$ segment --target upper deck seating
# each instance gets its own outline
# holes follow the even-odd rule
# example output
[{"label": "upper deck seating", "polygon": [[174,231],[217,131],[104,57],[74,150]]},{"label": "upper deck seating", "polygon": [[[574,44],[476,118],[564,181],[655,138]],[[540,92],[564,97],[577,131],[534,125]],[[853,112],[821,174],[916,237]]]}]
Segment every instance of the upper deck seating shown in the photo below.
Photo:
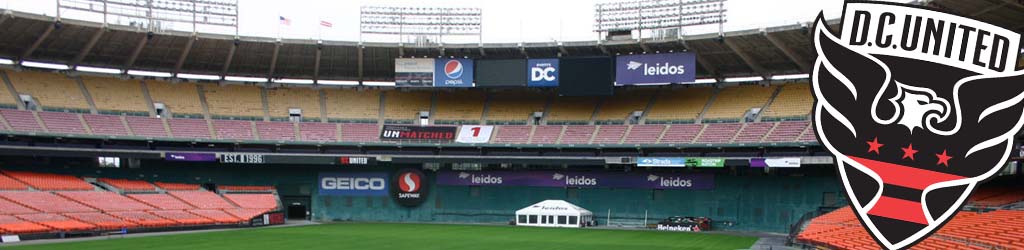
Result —
[{"label": "upper deck seating", "polygon": [[489,95],[488,103],[487,120],[499,124],[507,123],[516,124],[525,124],[527,120],[531,118],[534,112],[542,112],[549,96],[547,93],[524,90],[508,90],[506,91],[494,92]]},{"label": "upper deck seating", "polygon": [[650,109],[645,115],[648,123],[670,123],[687,122],[691,123],[697,120],[698,117],[712,96],[713,88],[675,88],[675,89],[659,91],[655,100]]},{"label": "upper deck seating", "polygon": [[198,119],[169,119],[167,122],[174,137],[179,138],[207,139],[211,139],[209,127],[206,120]]},{"label": "upper deck seating", "polygon": [[22,132],[44,132],[44,128],[38,121],[33,113],[29,111],[0,109],[0,113],[10,126],[12,130]]},{"label": "upper deck seating", "polygon": [[437,114],[431,114],[436,123],[449,123],[478,124],[483,114],[484,109],[485,93],[482,91],[471,91],[445,92],[438,92],[435,110]]},{"label": "upper deck seating", "polygon": [[167,110],[176,117],[186,116],[192,118],[201,118],[204,112],[202,106],[196,83],[172,83],[161,81],[153,81],[147,80],[146,85],[154,103],[160,103],[164,104]]},{"label": "upper deck seating", "polygon": [[747,86],[736,86],[722,89],[709,108],[703,119],[707,121],[723,120],[728,121],[739,121],[747,111],[753,108],[760,108],[765,105],[775,91],[775,87]]},{"label": "upper deck seating", "polygon": [[11,84],[19,94],[30,95],[37,100],[44,110],[59,111],[67,110],[81,113],[88,112],[90,108],[86,100],[84,95],[76,82],[72,79],[64,75],[44,72],[25,71],[19,72],[7,71]]},{"label": "upper deck seating", "polygon": [[83,114],[83,117],[93,134],[98,135],[121,136],[126,136],[130,135],[128,129],[122,121],[120,116],[104,115]]},{"label": "upper deck seating", "polygon": [[220,86],[218,85],[203,85],[204,93],[207,102],[207,106],[211,116],[218,117],[227,117],[249,119],[257,119],[262,120],[265,114],[264,111],[260,88],[255,86],[229,85]]},{"label": "upper deck seating", "polygon": [[433,93],[426,91],[388,91],[384,93],[385,102],[384,111],[384,119],[388,120],[403,121],[411,121],[417,119],[420,111],[430,111]]},{"label": "upper deck seating", "polygon": [[247,192],[271,192],[276,189],[272,186],[252,186],[230,185],[218,185],[218,190],[226,191]]},{"label": "upper deck seating", "polygon": [[337,135],[338,125],[333,123],[326,123],[304,122],[299,124],[300,140],[305,141],[328,142],[332,142],[337,141]]},{"label": "upper deck seating", "polygon": [[83,125],[77,114],[73,113],[53,112],[39,112],[38,114],[41,119],[47,128],[49,132],[53,133],[74,134],[87,134]]},{"label": "upper deck seating", "polygon": [[148,137],[170,137],[167,132],[163,123],[163,120],[157,118],[143,117],[137,117],[129,116],[125,118],[133,134],[137,136]]},{"label": "upper deck seating", "polygon": [[299,87],[289,87],[287,88],[270,88],[266,89],[266,95],[268,111],[270,117],[275,120],[285,119],[290,116],[289,109],[297,108],[301,110],[302,118],[307,119],[312,118],[317,119],[321,118],[320,105],[320,94],[318,90]]},{"label": "upper deck seating", "polygon": [[354,90],[348,89],[323,89],[324,95],[325,112],[328,119],[343,121],[372,121],[375,123],[379,118],[381,110],[380,97],[381,95],[379,90],[367,89]]},{"label": "upper deck seating", "polygon": [[562,96],[554,98],[549,108],[546,118],[549,124],[563,123],[574,124],[584,124],[590,120],[596,108],[598,98],[588,97],[560,97]]},{"label": "upper deck seating", "polygon": [[261,140],[286,141],[295,141],[295,128],[293,123],[287,122],[256,122],[256,126],[259,136]]},{"label": "upper deck seating", "polygon": [[656,125],[633,125],[623,142],[630,144],[652,144],[656,143],[661,135],[665,131],[666,125],[654,124]]},{"label": "upper deck seating", "polygon": [[781,86],[780,92],[762,115],[762,117],[779,119],[790,118],[796,118],[805,119],[810,114],[813,103],[813,99],[809,84],[805,83],[799,83],[797,84],[789,84]]},{"label": "upper deck seating", "polygon": [[146,100],[141,87],[140,80],[125,80],[109,77],[104,77],[82,76],[81,78],[83,83],[90,95],[96,107],[102,113],[112,114],[129,113],[140,115],[144,115],[149,113],[150,104]]},{"label": "upper deck seating", "polygon": [[627,89],[620,91],[616,91],[615,95],[606,98],[602,104],[596,118],[597,121],[610,121],[618,123],[624,122],[634,111],[644,111],[652,98],[661,89]]}]

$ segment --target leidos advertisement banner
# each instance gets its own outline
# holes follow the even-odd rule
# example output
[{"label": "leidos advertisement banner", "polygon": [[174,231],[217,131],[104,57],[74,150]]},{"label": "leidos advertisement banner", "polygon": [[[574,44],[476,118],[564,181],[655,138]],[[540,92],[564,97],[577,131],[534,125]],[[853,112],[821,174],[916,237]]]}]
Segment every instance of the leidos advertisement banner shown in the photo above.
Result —
[{"label": "leidos advertisement banner", "polygon": [[434,85],[435,59],[421,58],[399,58],[395,60],[395,82],[397,87],[431,87]]},{"label": "leidos advertisement banner", "polygon": [[340,196],[389,196],[388,183],[388,174],[381,172],[357,173],[327,172],[323,172],[319,174],[318,183],[319,195]]},{"label": "leidos advertisement banner", "polygon": [[529,59],[527,62],[528,87],[559,87],[559,59]]},{"label": "leidos advertisement banner", "polygon": [[616,59],[616,80],[615,85],[619,86],[625,85],[661,84],[680,83],[690,83],[695,82],[696,65],[696,59],[694,54],[690,53],[668,53],[666,54],[658,54],[636,55],[618,56]]},{"label": "leidos advertisement banner", "polygon": [[460,186],[521,186],[544,187],[592,187],[615,188],[708,190],[714,188],[714,179],[712,174],[647,173],[606,173],[548,171],[515,172],[501,171],[450,171],[448,172],[438,172],[437,179],[437,185]]},{"label": "leidos advertisement banner", "polygon": [[433,87],[474,87],[474,75],[473,60],[469,59],[436,59],[435,62]]}]

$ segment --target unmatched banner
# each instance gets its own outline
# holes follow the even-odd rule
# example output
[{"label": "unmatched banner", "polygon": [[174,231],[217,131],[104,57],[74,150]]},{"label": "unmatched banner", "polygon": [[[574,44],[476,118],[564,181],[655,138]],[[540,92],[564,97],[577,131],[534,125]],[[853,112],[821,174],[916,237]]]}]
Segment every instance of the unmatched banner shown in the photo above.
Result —
[{"label": "unmatched banner", "polygon": [[694,158],[672,157],[639,157],[637,161],[637,166],[640,167],[724,167],[725,164],[725,160],[720,158]]},{"label": "unmatched banner", "polygon": [[421,58],[415,59],[399,58],[395,60],[395,83],[397,87],[430,87],[434,85],[435,59]]},{"label": "unmatched banner", "polygon": [[543,187],[591,187],[614,188],[663,189],[675,189],[708,190],[714,188],[714,179],[712,174],[649,173],[599,172],[538,171],[520,172],[498,171],[475,171],[471,172],[450,171],[437,173],[437,185],[460,186],[520,186]]},{"label": "unmatched banner", "polygon": [[636,55],[618,56],[616,59],[616,78],[615,85],[667,84],[674,83],[690,83],[695,82],[696,64],[696,59],[694,54],[690,53],[669,53],[667,54],[656,54]]},{"label": "unmatched banner", "polygon": [[165,155],[165,160],[170,161],[176,161],[199,162],[216,162],[218,157],[213,153],[183,153],[167,152]]},{"label": "unmatched banner", "polygon": [[559,87],[559,59],[529,59],[527,62],[528,87]]},{"label": "unmatched banner", "polygon": [[380,139],[385,140],[410,140],[451,141],[455,139],[456,133],[456,127],[428,126],[400,125],[385,125],[381,133]]},{"label": "unmatched banner", "polygon": [[389,196],[388,185],[388,174],[381,172],[357,173],[329,172],[321,172],[318,179],[319,195],[340,196]]},{"label": "unmatched banner", "polygon": [[459,130],[458,136],[455,142],[464,143],[487,143],[491,137],[492,132],[494,127],[492,126],[466,125],[463,125]]},{"label": "unmatched banner", "polygon": [[467,59],[435,59],[434,76],[434,87],[474,87],[474,73],[473,60]]}]

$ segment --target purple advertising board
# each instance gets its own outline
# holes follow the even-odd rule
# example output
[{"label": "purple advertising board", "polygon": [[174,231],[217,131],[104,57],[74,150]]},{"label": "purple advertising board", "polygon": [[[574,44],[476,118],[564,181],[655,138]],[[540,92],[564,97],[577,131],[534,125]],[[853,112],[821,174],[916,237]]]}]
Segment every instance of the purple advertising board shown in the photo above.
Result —
[{"label": "purple advertising board", "polygon": [[576,172],[570,171],[538,171],[520,172],[498,171],[450,171],[437,173],[437,185],[460,186],[520,186],[543,187],[593,187],[616,188],[661,189],[675,189],[708,190],[714,188],[714,179],[712,174],[649,173]]},{"label": "purple advertising board", "polygon": [[750,167],[753,168],[762,168],[767,167],[767,165],[764,158],[751,158],[750,161]]},{"label": "purple advertising board", "polygon": [[186,153],[167,152],[165,155],[165,160],[170,161],[177,161],[200,162],[216,162],[217,160],[216,155],[212,153]]},{"label": "purple advertising board", "polygon": [[667,53],[663,54],[653,54],[620,56],[616,57],[616,77],[615,85],[619,86],[624,85],[662,84],[679,83],[693,83],[696,79],[696,56],[692,53]]}]

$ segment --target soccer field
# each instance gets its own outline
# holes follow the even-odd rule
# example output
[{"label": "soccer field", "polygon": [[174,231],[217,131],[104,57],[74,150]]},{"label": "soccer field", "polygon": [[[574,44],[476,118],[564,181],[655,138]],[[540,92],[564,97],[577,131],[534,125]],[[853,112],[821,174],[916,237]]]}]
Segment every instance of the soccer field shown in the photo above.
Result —
[{"label": "soccer field", "polygon": [[16,246],[4,249],[26,249],[127,250],[144,249],[151,250],[174,249],[204,250],[211,249],[244,249],[248,250],[277,249],[356,249],[361,250],[394,249],[416,250],[435,249],[453,250],[462,249],[506,249],[510,250],[565,249],[595,250],[654,249],[747,249],[756,241],[756,237],[735,236],[718,234],[648,231],[581,229],[560,229],[502,226],[460,225],[359,223],[340,223],[306,226],[239,230],[117,239],[108,239],[62,243]]}]

